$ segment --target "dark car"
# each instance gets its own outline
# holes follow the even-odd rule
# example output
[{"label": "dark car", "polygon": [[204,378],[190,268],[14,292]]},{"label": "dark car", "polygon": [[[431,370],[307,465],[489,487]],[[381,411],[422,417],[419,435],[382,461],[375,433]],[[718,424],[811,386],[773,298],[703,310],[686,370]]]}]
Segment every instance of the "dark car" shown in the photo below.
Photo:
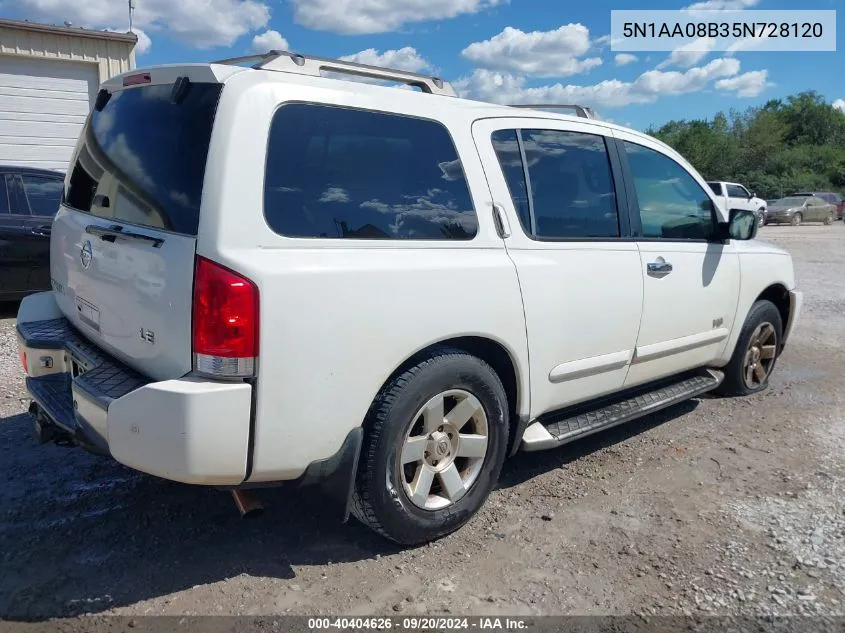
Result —
[{"label": "dark car", "polygon": [[799,192],[790,195],[795,196],[813,196],[821,198],[827,202],[836,206],[836,218],[841,220],[845,211],[845,199],[841,194],[834,192]]},{"label": "dark car", "polygon": [[51,226],[62,196],[64,180],[64,173],[45,169],[0,164],[0,301],[17,300],[30,293],[51,289],[49,263]]}]

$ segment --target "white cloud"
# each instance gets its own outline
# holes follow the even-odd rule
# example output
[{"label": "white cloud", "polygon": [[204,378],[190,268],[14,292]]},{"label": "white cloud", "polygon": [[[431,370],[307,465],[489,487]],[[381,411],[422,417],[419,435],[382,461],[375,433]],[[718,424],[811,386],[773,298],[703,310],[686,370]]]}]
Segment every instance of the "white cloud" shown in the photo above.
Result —
[{"label": "white cloud", "polygon": [[765,89],[771,85],[768,81],[768,70],[759,70],[747,72],[737,76],[717,81],[715,85],[717,89],[721,90],[734,92],[737,97],[755,97],[762,93]]},{"label": "white cloud", "polygon": [[[251,31],[265,27],[269,21],[270,13],[268,5],[258,0],[143,0],[136,3],[134,24],[146,34],[164,31],[171,37],[199,48],[218,46],[230,46],[240,37]],[[17,0],[18,7],[31,19],[59,23],[68,20],[78,25],[99,28],[128,22],[128,8],[126,2],[114,0]]]},{"label": "white cloud", "polygon": [[341,56],[342,60],[375,66],[379,66],[414,72],[421,72],[431,68],[430,62],[423,57],[412,46],[394,50],[387,50],[382,53],[373,48],[367,49],[351,55]]},{"label": "white cloud", "polygon": [[679,47],[670,53],[670,55],[656,67],[659,69],[674,65],[684,68],[688,68],[697,64],[705,58],[711,51],[715,45],[712,39],[704,37]]},{"label": "white cloud", "polygon": [[459,15],[475,13],[507,2],[507,0],[291,0],[294,10],[294,17],[297,22],[309,28],[345,34],[366,34],[387,32],[396,30],[408,23],[453,18]]},{"label": "white cloud", "polygon": [[277,30],[268,30],[256,36],[252,39],[251,47],[253,51],[261,53],[267,52],[271,50],[287,50],[289,46],[288,42]]},{"label": "white cloud", "polygon": [[567,76],[587,71],[602,64],[602,59],[595,57],[580,59],[591,47],[589,30],[581,24],[569,24],[552,31],[536,31],[527,33],[512,27],[507,27],[500,33],[488,40],[472,43],[462,51],[462,56],[484,68],[543,76]]},{"label": "white cloud", "polygon": [[146,32],[133,26],[133,31],[136,35],[138,39],[135,49],[136,54],[140,55],[149,51],[152,45],[152,40],[146,33]]},{"label": "white cloud", "polygon": [[497,103],[573,103],[595,107],[619,107],[639,103],[652,103],[661,97],[699,91],[708,87],[713,80],[736,76],[741,66],[737,59],[718,58],[704,66],[692,68],[684,72],[651,70],[642,74],[632,82],[624,82],[617,80],[607,80],[591,85],[556,84],[532,87],[527,86],[525,76],[496,72],[479,68],[471,75],[453,82],[455,88],[462,96]]},{"label": "white cloud", "polygon": [[845,113],[845,99],[838,99],[833,102],[833,107],[839,110],[844,113]]},{"label": "white cloud", "polygon": [[624,66],[634,62],[638,61],[638,57],[630,53],[620,53],[615,56],[615,62],[617,66]]},{"label": "white cloud", "polygon": [[695,11],[696,10],[738,10],[750,8],[758,4],[760,0],[703,0],[683,8],[683,10]]},{"label": "white cloud", "polygon": [[[141,55],[149,51],[152,45],[151,38],[144,31],[133,26],[132,32],[136,35],[137,39],[135,50],[136,55]],[[104,30],[117,33],[126,33],[129,29],[123,29],[106,27]]]}]

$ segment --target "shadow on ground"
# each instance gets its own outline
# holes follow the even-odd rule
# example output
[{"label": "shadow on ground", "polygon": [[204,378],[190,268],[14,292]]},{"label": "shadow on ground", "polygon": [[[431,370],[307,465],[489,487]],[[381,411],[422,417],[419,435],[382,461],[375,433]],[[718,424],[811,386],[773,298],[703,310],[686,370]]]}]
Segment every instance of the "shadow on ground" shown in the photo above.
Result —
[{"label": "shadow on ground", "polygon": [[[95,613],[246,574],[255,577],[294,578],[293,566],[357,561],[398,551],[396,547],[351,519],[345,526],[323,512],[318,498],[296,490],[261,490],[266,512],[257,519],[240,519],[228,494],[212,489],[177,484],[136,473],[108,459],[92,456],[81,450],[37,444],[26,414],[0,420],[0,509],[0,619],[34,619]],[[499,486],[515,486],[550,469],[554,469],[692,411],[698,403],[693,401],[552,451],[519,455],[507,463]]]}]

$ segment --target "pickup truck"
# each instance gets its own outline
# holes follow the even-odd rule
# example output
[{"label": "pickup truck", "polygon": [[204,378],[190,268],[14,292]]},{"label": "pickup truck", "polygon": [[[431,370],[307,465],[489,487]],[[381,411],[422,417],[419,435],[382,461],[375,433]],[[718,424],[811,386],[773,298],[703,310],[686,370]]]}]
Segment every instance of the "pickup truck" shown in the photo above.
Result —
[{"label": "pickup truck", "polygon": [[[504,461],[517,452],[551,449],[708,392],[742,397],[765,390],[803,304],[788,251],[756,239],[757,217],[748,209],[727,209],[693,167],[672,148],[640,132],[595,119],[459,99],[446,81],[413,73],[276,51],[263,55],[211,63],[156,66],[119,75],[103,83],[72,156],[50,241],[51,291],[30,295],[19,305],[17,332],[36,431],[41,440],[77,445],[154,476],[231,491],[243,511],[251,489],[293,484],[323,495],[342,520],[352,515],[389,539],[406,544],[428,542],[458,529],[475,515],[495,486]],[[408,84],[414,91],[320,75],[325,70]]]},{"label": "pickup truck", "polygon": [[746,187],[738,183],[719,181],[708,181],[708,185],[712,190],[716,196],[719,203],[725,209],[744,209],[752,211],[757,214],[759,225],[764,226],[767,222],[767,202],[749,191]]}]

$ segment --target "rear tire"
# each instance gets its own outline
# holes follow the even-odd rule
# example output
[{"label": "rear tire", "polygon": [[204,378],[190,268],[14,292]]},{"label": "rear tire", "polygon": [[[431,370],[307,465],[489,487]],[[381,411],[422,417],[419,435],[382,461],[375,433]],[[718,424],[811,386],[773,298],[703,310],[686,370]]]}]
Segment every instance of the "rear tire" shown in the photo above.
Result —
[{"label": "rear tire", "polygon": [[795,213],[792,217],[789,223],[793,226],[800,226],[802,223],[803,217],[801,213]]},{"label": "rear tire", "polygon": [[459,349],[441,347],[433,350],[413,366],[403,371],[389,381],[375,399],[365,422],[365,434],[351,512],[361,522],[387,538],[407,546],[427,542],[457,530],[470,520],[486,500],[497,481],[505,458],[508,435],[507,398],[501,380],[486,362]]},{"label": "rear tire", "polygon": [[744,323],[733,354],[727,366],[723,368],[726,377],[716,392],[725,396],[739,396],[748,395],[765,390],[768,386],[768,381],[775,367],[781,344],[783,327],[780,312],[774,304],[767,300],[760,300],[753,305]]}]

